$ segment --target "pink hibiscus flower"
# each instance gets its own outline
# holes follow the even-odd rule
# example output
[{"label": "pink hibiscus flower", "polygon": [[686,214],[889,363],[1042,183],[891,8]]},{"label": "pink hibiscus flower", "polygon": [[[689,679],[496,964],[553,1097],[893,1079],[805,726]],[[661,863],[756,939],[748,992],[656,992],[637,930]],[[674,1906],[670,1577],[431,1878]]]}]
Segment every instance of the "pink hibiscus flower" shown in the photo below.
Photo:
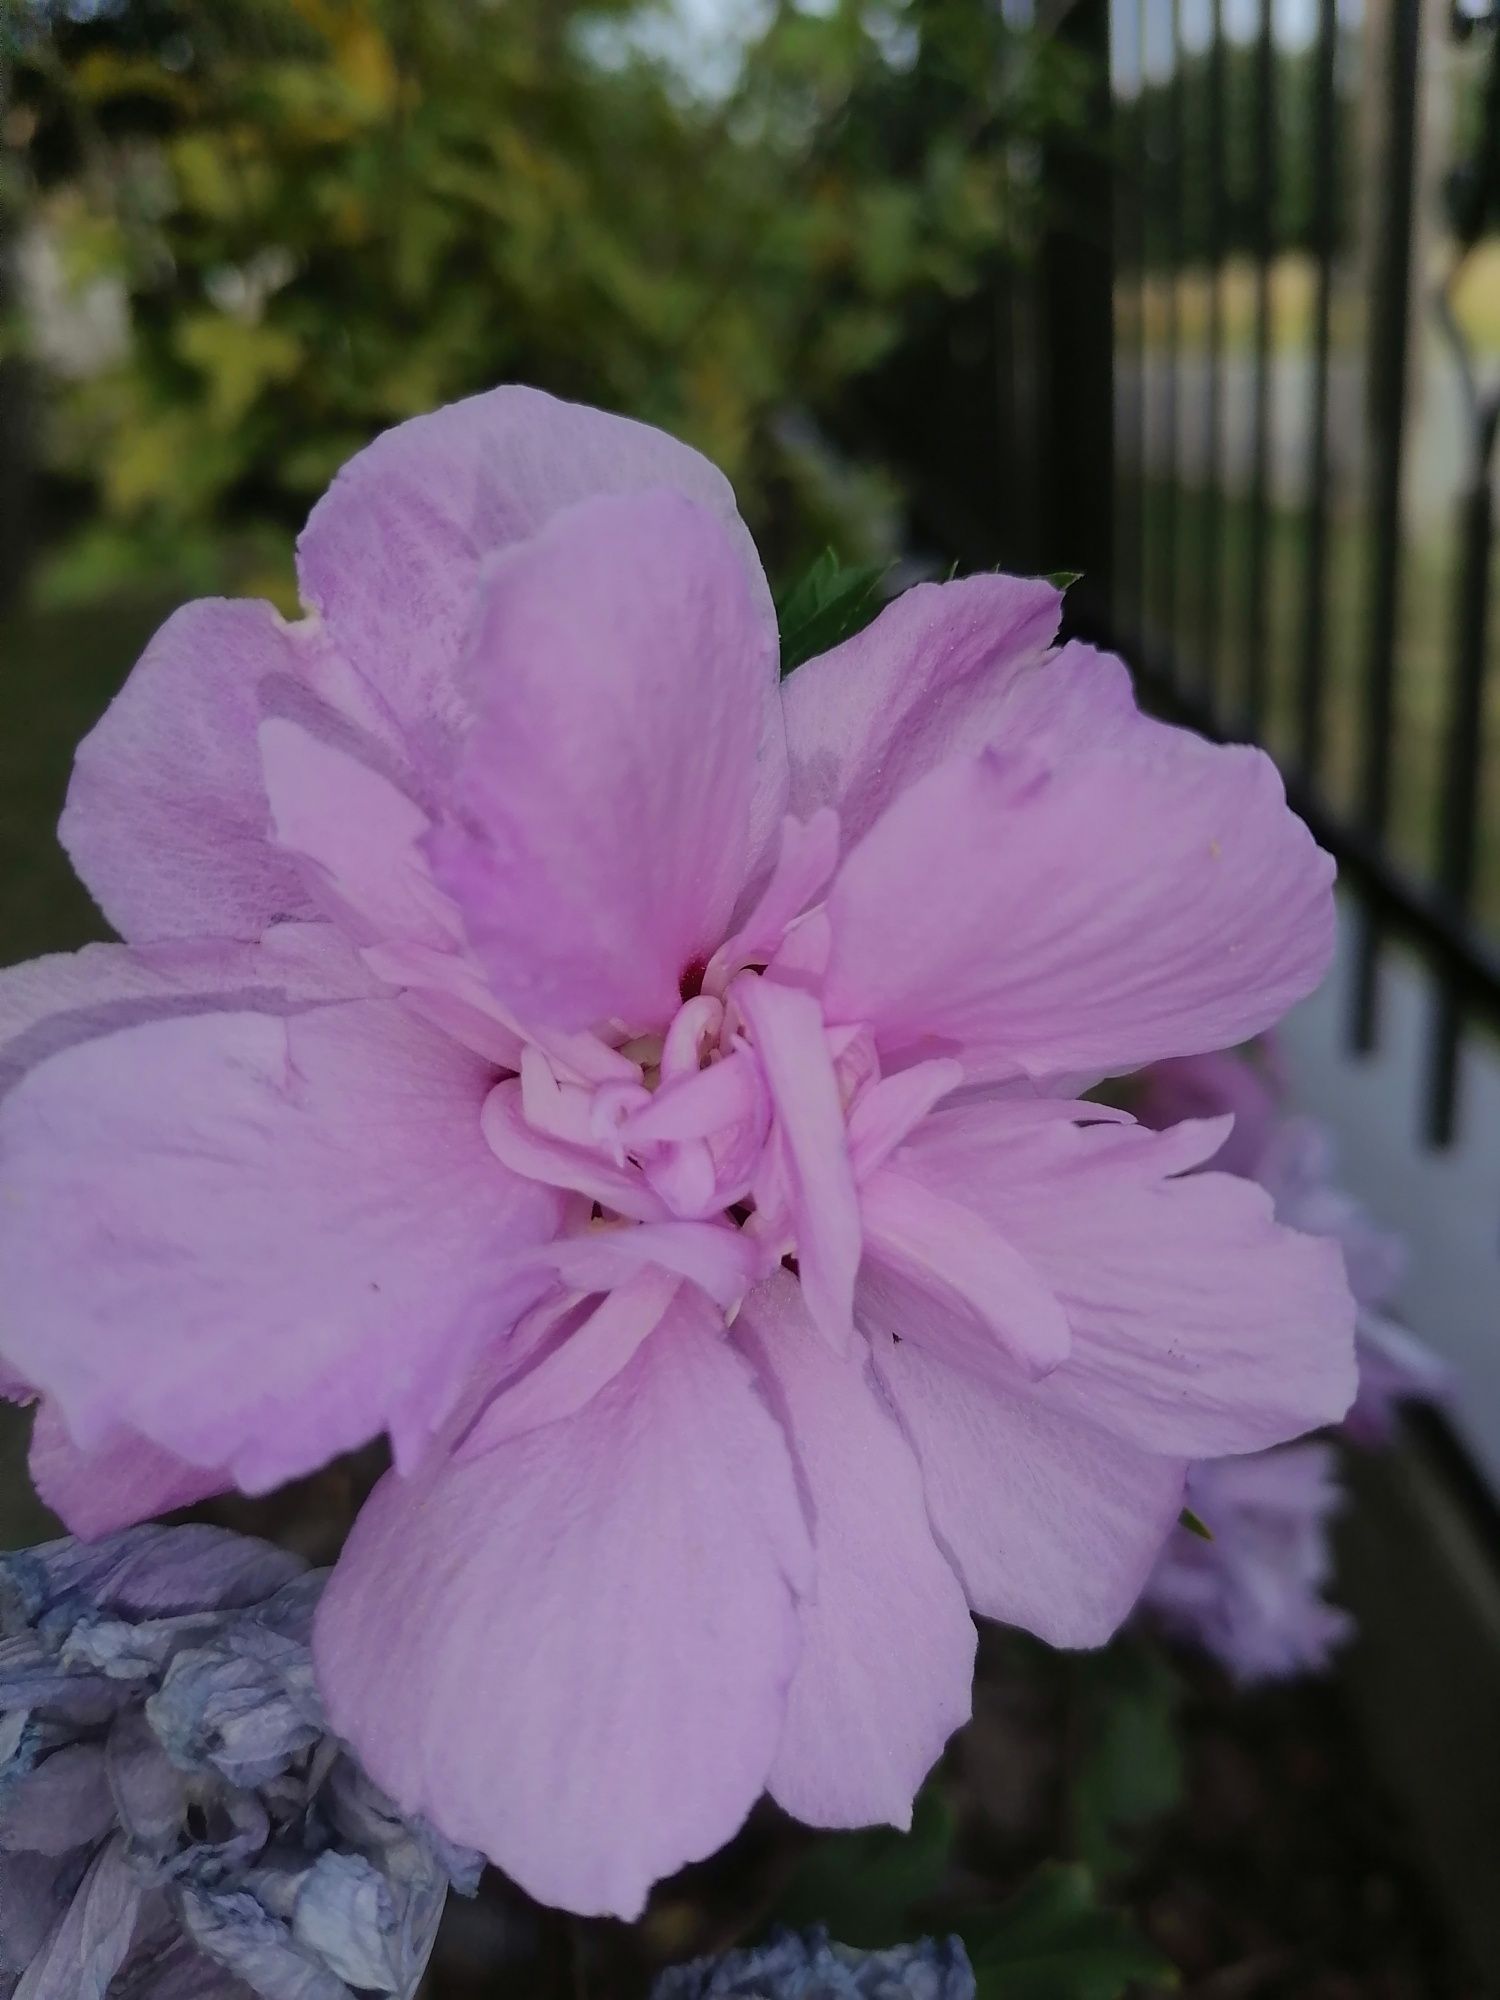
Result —
[{"label": "pink hibiscus flower", "polygon": [[1182,1525],[1173,1531],[1140,1602],[1173,1636],[1206,1649],[1241,1686],[1286,1679],[1324,1669],[1354,1629],[1349,1615],[1326,1599],[1335,1569],[1331,1529],[1343,1499],[1334,1448],[1324,1443],[1305,1442],[1241,1457],[1209,1461],[1191,1470],[1187,1491],[1194,1510],[1211,1528],[1211,1542]]},{"label": "pink hibiscus flower", "polygon": [[1278,1219],[1290,1227],[1338,1242],[1356,1309],[1357,1393],[1342,1426],[1347,1438],[1368,1449],[1391,1443],[1396,1433],[1401,1404],[1412,1401],[1444,1402],[1453,1391],[1451,1370],[1387,1312],[1406,1275],[1406,1246],[1397,1234],[1385,1228],[1339,1183],[1333,1136],[1315,1119],[1286,1109],[1278,1053],[1273,1045],[1262,1048],[1258,1061],[1232,1051],[1159,1062],[1143,1075],[1133,1101],[1138,1119],[1159,1130],[1185,1119],[1233,1116],[1233,1128],[1211,1163],[1217,1170],[1253,1178],[1270,1196]]},{"label": "pink hibiscus flower", "polygon": [[725,1842],[762,1790],[819,1826],[907,1820],[913,1791],[968,1708],[976,1610],[1070,1646],[1100,1643],[1129,1610],[1179,1509],[1186,1462],[1259,1448],[1341,1415],[1352,1393],[1351,1313],[1337,1249],[1277,1226],[1259,1189],[1195,1169],[1222,1141],[1222,1122],[1152,1132],[1076,1098],[1082,1081],[1245,1039],[1313,986],[1330,956],[1331,872],[1258,752],[1216,748],[1140,716],[1119,662],[1054,640],[1060,600],[1046,583],[991,575],[910,591],[854,639],[779,684],[771,597],[724,480],[693,452],[638,425],[510,388],[399,427],[354,459],[313,513],[298,549],[305,620],[254,603],[198,602],[169,620],[80,754],[61,833],[82,875],[125,940],[9,974],[0,1249],[7,1363],[42,1400],[35,1472],[70,1525],[92,1532],[229,1484],[260,1491],[385,1432],[396,1463],[363,1512],[321,1607],[317,1650],[329,1711],[382,1786],[552,1903],[630,1916],[657,1877]]}]

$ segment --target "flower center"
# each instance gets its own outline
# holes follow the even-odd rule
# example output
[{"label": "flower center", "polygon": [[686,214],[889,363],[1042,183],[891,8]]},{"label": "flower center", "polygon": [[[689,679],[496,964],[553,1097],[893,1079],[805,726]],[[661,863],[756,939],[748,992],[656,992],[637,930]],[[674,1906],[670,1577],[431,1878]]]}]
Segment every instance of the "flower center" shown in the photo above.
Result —
[{"label": "flower center", "polygon": [[749,1202],[771,1128],[773,1110],[763,1074],[734,1000],[700,992],[687,997],[660,1041],[631,1044],[619,1052],[634,1064],[635,1076],[599,1083],[589,1092],[586,1112],[588,1141],[616,1173],[634,1177],[666,1215],[688,1222],[721,1217]]},{"label": "flower center", "polygon": [[[956,1064],[932,1061],[884,1079],[871,1031],[857,1024],[827,1024],[815,994],[825,942],[816,905],[832,867],[836,830],[831,814],[802,827],[788,821],[780,860],[754,910],[706,963],[693,962],[680,978],[681,1003],[664,1032],[612,1046],[595,1035],[534,1035],[523,1046],[518,1073],[495,1085],[481,1117],[489,1147],[512,1170],[567,1194],[559,1245],[547,1257],[589,1291],[606,1255],[619,1265],[659,1263],[729,1304],[786,1257],[847,1264],[842,1289],[850,1289],[860,1230],[858,1185],[874,1172],[938,1096],[956,1085]],[[638,1232],[599,1225],[642,1224]]]}]

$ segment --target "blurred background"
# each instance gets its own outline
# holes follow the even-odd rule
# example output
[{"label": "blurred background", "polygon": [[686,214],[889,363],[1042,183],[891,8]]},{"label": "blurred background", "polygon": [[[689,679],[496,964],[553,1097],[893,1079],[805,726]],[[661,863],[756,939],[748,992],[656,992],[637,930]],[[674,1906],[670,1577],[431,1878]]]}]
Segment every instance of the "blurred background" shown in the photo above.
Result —
[{"label": "blurred background", "polygon": [[[252,592],[295,610],[290,550],[303,516],[339,464],[384,426],[502,380],[526,381],[667,427],[725,467],[778,584],[828,550],[897,584],[959,566],[1073,574],[1071,628],[1126,654],[1150,702],[1212,734],[1264,743],[1343,872],[1341,955],[1327,987],[1289,1022],[1277,1055],[1289,1101],[1332,1134],[1344,1183],[1408,1246],[1399,1312],[1450,1368],[1457,1392],[1350,1474],[1334,1592],[1359,1630],[1328,1678],[1246,1695],[1192,1669],[1170,1692],[1126,1683],[1113,1781],[1145,1787],[1138,1839],[1085,1855],[1201,1995],[1443,1995],[1500,1989],[1500,894],[1500,691],[1492,494],[1500,396],[1500,30],[1490,0],[285,0],[0,0],[0,957],[74,947],[100,930],[52,837],[72,752],[163,615],[187,595]],[[970,1864],[1003,1872],[1040,1835],[1034,1794],[1056,1780],[1058,1720],[1027,1665],[996,1643],[980,1719],[960,1755],[959,1794],[980,1818]],[[666,1904],[666,1950],[736,1933],[724,1912],[776,1841],[752,1828],[750,1853]],[[43,1531],[23,1495],[16,1431],[3,1538]],[[443,1993],[485,1958],[470,1916]],[[537,1949],[571,1979],[578,1947],[541,1926]]]}]

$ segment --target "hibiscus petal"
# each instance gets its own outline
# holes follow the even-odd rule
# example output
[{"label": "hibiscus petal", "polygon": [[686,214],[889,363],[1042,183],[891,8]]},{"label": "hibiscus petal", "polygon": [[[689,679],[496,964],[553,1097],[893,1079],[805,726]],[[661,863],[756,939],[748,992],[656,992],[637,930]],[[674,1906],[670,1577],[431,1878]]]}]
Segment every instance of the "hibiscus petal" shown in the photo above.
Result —
[{"label": "hibiscus petal", "polygon": [[587,1230],[580,1235],[561,1238],[538,1254],[571,1289],[587,1294],[626,1282],[647,1266],[688,1278],[724,1309],[736,1304],[751,1284],[764,1275],[762,1248],[745,1232],[718,1220],[711,1222],[676,1221]]},{"label": "hibiscus petal", "polygon": [[804,1648],[789,1692],[786,1722],[768,1786],[778,1803],[805,1823],[832,1827],[887,1822],[906,1829],[915,1793],[951,1734],[968,1718],[976,1637],[962,1588],[931,1536],[916,1461],[870,1382],[864,1347],[844,1357],[833,1355],[808,1322],[795,1282],[785,1274],[756,1289],[735,1324],[735,1337],[754,1360],[791,1442],[813,1523],[817,1586],[803,1613]]},{"label": "hibiscus petal", "polygon": [[367,946],[361,952],[362,961],[374,977],[401,993],[405,1004],[423,1019],[502,1070],[516,1071],[522,1062],[526,1046],[513,1023],[492,997],[481,973],[466,952],[455,952],[450,946],[434,947],[399,943]]},{"label": "hibiscus petal", "polygon": [[923,774],[962,751],[973,751],[1002,735],[1016,679],[1039,665],[1058,628],[1062,594],[1044,580],[984,574],[940,585],[917,585],[888,605],[870,625],[837,648],[800,666],[783,687],[791,774],[791,810],[804,819],[821,805],[837,808],[846,846],[858,841],[897,797]]},{"label": "hibiscus petal", "polygon": [[801,1287],[814,1323],[835,1349],[846,1350],[852,1337],[853,1290],[862,1247],[859,1202],[847,1148],[842,1104],[818,1004],[809,994],[749,974],[737,981],[730,995],[751,1030],[773,1102],[790,1196]]},{"label": "hibiscus petal", "polygon": [[10,1402],[22,1407],[28,1407],[36,1401],[36,1391],[29,1382],[0,1357],[0,1400]]},{"label": "hibiscus petal", "polygon": [[1082,642],[1070,641],[1012,678],[1005,704],[991,742],[1008,751],[1027,746],[1061,755],[1075,755],[1091,749],[1182,738],[1185,732],[1144,714],[1137,705],[1129,671],[1121,659]]},{"label": "hibiscus petal", "polygon": [[269,674],[295,670],[289,630],[268,603],[204,599],[181,608],[159,630],[105,714],[79,747],[58,834],[76,869],[113,927],[131,942],[188,936],[256,939],[274,920],[314,914],[296,865],[272,845],[256,741],[260,682]]},{"label": "hibiscus petal", "polygon": [[507,1174],[484,1144],[479,1115],[493,1072],[386,1001],[354,1001],[290,1016],[226,1012],[142,1025],[74,1048],[29,1072],[0,1108],[0,1288],[7,1301],[6,1349],[22,1373],[56,1401],[72,1435],[89,1449],[123,1426],[254,1491],[301,1473],[389,1427],[399,1450],[411,1450],[445,1414],[479,1337],[503,1324],[501,1282],[515,1250],[554,1232],[559,1198]]},{"label": "hibiscus petal", "polygon": [[505,1383],[455,1448],[456,1459],[474,1458],[526,1432],[579,1413],[597,1393],[618,1376],[662,1318],[681,1282],[674,1274],[647,1266],[626,1277],[582,1320],[567,1327],[560,1341],[516,1379]]},{"label": "hibiscus petal", "polygon": [[1231,1114],[1234,1123],[1215,1161],[1221,1171],[1256,1179],[1281,1116],[1269,1072],[1237,1052],[1220,1051],[1156,1063],[1140,1078],[1131,1099],[1133,1112],[1142,1124],[1159,1129],[1184,1121]]},{"label": "hibiscus petal", "polygon": [[672,1078],[625,1116],[620,1125],[620,1138],[631,1147],[707,1138],[754,1117],[760,1102],[759,1081],[752,1056],[739,1049],[726,1058],[705,1068]]},{"label": "hibiscus petal", "polygon": [[799,1644],[796,1596],[809,1582],[810,1554],[786,1444],[708,1308],[685,1290],[628,1367],[579,1413],[462,1464],[441,1464],[411,1482],[388,1476],[361,1514],[321,1602],[314,1650],[332,1726],[352,1742],[375,1781],[454,1840],[484,1850],[538,1900],[588,1914],[638,1915],[653,1880],[722,1846],[758,1796],[775,1752]]},{"label": "hibiscus petal", "polygon": [[568,1142],[532,1125],[525,1116],[522,1085],[512,1078],[496,1084],[486,1098],[480,1118],[485,1139],[497,1159],[511,1172],[541,1185],[573,1191],[618,1214],[642,1221],[666,1221],[670,1215],[665,1205],[630,1166],[617,1166],[600,1152]]},{"label": "hibiscus petal", "polygon": [[1108,1639],[1133,1607],[1181,1507],[1185,1464],[1135,1447],[1042,1406],[1034,1392],[999,1393],[910,1343],[877,1336],[872,1343],[875,1364],[921,1467],[927,1508],[938,1543],[948,1554],[977,1613],[1026,1628],[1057,1647],[1095,1646]]},{"label": "hibiscus petal", "polygon": [[856,1179],[862,1181],[874,1173],[941,1100],[962,1086],[964,1079],[963,1066],[953,1061],[939,1059],[921,1063],[876,1082],[851,1108],[848,1121],[848,1142]]},{"label": "hibiscus petal", "polygon": [[902,1171],[977,1213],[1019,1251],[1060,1298],[1073,1330],[1073,1355],[1032,1392],[1050,1408],[1089,1420],[1147,1449],[1196,1458],[1261,1449],[1340,1417],[1354,1394],[1353,1308],[1336,1246],[1278,1225],[1265,1192],[1234,1176],[1190,1171],[1221,1142],[1227,1120],[1153,1131],[1136,1126],[1033,1123],[1020,1107],[978,1103],[944,1108],[927,1121],[895,1158]]},{"label": "hibiscus petal", "polygon": [[312,513],[297,547],[303,598],[319,615],[334,646],[375,688],[421,764],[450,746],[469,712],[457,675],[481,568],[489,557],[538,533],[553,516],[592,496],[670,488],[716,516],[744,573],[758,620],[769,635],[775,632],[769,589],[727,480],[708,460],[658,430],[521,387],[503,387],[394,427],[349,461]]},{"label": "hibiscus petal", "polygon": [[97,943],[74,953],[58,953],[0,971],[0,1096],[37,1063],[71,1046],[143,1021],[197,1012],[254,1007],[287,1014],[305,1005],[364,995],[372,985],[349,945],[327,925],[297,923],[276,926],[261,944],[216,940],[177,941],[137,948]]},{"label": "hibiscus petal", "polygon": [[303,864],[309,894],[355,937],[366,943],[404,942],[439,951],[456,947],[462,934],[457,911],[435,885],[420,843],[431,827],[428,815],[387,776],[363,761],[348,747],[326,739],[300,722],[278,715],[261,722],[258,738],[274,835],[279,845]]},{"label": "hibiscus petal", "polygon": [[783,823],[776,863],[748,914],[710,960],[704,983],[709,993],[719,993],[747,966],[767,963],[776,954],[790,925],[823,893],[836,868],[840,845],[838,816],[827,808],[816,811],[806,823],[789,816]]},{"label": "hibiscus petal", "polygon": [[29,1471],[40,1498],[74,1534],[90,1540],[195,1503],[225,1490],[232,1483],[224,1474],[185,1463],[137,1434],[122,1430],[112,1431],[93,1450],[83,1451],[73,1442],[53,1406],[44,1402],[38,1410],[31,1442]]},{"label": "hibiscus petal", "polygon": [[638,1030],[664,1030],[680,1003],[681,977],[695,962],[700,973],[724,931],[744,879],[756,750],[763,708],[775,693],[775,659],[733,547],[713,515],[674,494],[659,492],[628,499],[601,499],[572,509],[488,570],[467,669],[481,714],[466,742],[444,817],[429,843],[438,880],[461,907],[469,938],[501,999],[521,1019],[573,1030],[613,1017]]},{"label": "hibiscus petal", "polygon": [[946,764],[909,788],[846,859],[828,903],[833,942],[824,995],[829,1018],[872,1024],[886,1065],[920,1054],[957,1053],[973,1081],[1122,1072],[1163,1056],[1228,1046],[1264,1029],[1318,983],[1333,943],[1332,863],[1288,809],[1275,767],[1257,750],[1215,748],[1180,732],[1158,730],[1121,748],[1092,750],[1073,758],[990,752]]},{"label": "hibiscus petal", "polygon": [[885,1166],[862,1187],[860,1199],[865,1251],[860,1280],[860,1316],[955,1362],[1004,1379],[1016,1368],[1030,1378],[1045,1376],[1067,1359],[1072,1343],[1068,1319],[1055,1294],[1024,1257],[970,1206],[936,1193],[920,1181]]}]

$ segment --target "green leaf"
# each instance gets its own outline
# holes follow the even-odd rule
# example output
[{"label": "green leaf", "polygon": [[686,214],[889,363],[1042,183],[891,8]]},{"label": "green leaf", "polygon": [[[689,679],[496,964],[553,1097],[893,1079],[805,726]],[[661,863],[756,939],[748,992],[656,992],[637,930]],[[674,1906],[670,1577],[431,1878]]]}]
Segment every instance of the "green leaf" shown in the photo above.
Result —
[{"label": "green leaf", "polygon": [[949,1873],[953,1833],[952,1813],[935,1785],[929,1784],[916,1800],[911,1830],[905,1834],[889,1828],[823,1835],[810,1848],[774,1911],[775,1921],[796,1929],[824,1923],[835,1940],[863,1949],[881,1949],[918,1935],[922,1925],[912,1914],[939,1894]]},{"label": "green leaf", "polygon": [[1179,1525],[1192,1535],[1207,1542],[1212,1542],[1214,1538],[1212,1531],[1202,1519],[1190,1508],[1184,1507],[1179,1516]]},{"label": "green leaf", "polygon": [[1083,572],[1067,570],[1060,570],[1047,575],[1045,580],[1059,591],[1065,592],[1082,579]]},{"label": "green leaf", "polygon": [[976,1914],[958,1924],[975,1969],[979,2000],[1117,2000],[1133,1982],[1147,1982],[1158,1987],[1176,1985],[1176,1972],[1126,1916],[1099,1904],[1087,1869],[1047,1863],[1011,1901],[995,1911]]},{"label": "green leaf", "polygon": [[1175,1672],[1160,1651],[1146,1640],[1129,1637],[1097,1653],[1080,1655],[1072,1663],[1075,1738],[1079,1747],[1069,1798],[1076,1855],[1101,1877],[1118,1869],[1131,1859],[1129,1835],[1171,1810],[1181,1797],[1184,1774],[1175,1718],[1180,1690]]},{"label": "green leaf", "polygon": [[882,606],[881,582],[886,572],[885,564],[843,565],[830,548],[778,596],[776,606],[781,635],[781,670],[784,677],[803,662],[843,642],[870,623]]}]

